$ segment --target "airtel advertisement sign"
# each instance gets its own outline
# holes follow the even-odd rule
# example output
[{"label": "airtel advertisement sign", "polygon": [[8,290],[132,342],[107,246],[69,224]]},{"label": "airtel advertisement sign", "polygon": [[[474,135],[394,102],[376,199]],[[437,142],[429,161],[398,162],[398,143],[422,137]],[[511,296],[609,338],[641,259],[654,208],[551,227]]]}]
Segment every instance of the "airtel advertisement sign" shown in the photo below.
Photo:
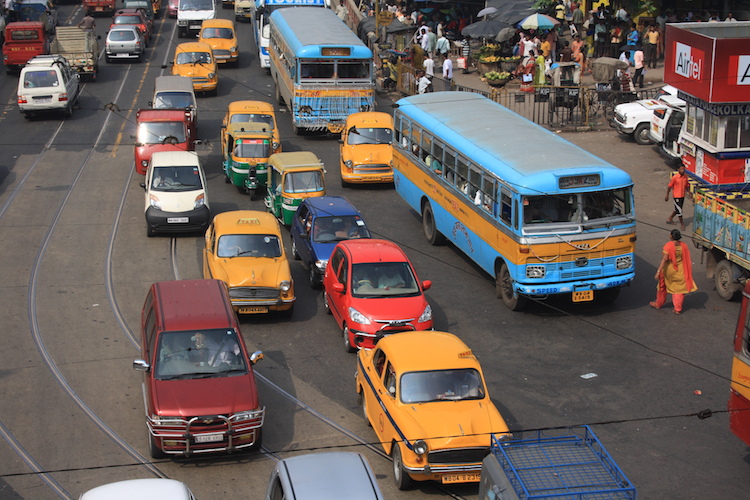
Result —
[{"label": "airtel advertisement sign", "polygon": [[725,103],[750,102],[750,37],[741,36],[750,33],[750,22],[733,22],[731,23],[691,23],[669,24],[666,29],[666,43],[664,81],[682,91],[704,101],[711,103]]}]

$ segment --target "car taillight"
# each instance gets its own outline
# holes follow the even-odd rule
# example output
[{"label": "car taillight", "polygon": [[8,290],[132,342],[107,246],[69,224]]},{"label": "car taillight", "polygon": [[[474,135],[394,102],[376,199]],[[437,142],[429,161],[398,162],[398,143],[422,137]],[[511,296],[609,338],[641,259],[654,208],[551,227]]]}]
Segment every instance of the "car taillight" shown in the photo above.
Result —
[{"label": "car taillight", "polygon": [[67,93],[61,93],[58,98],[59,101],[68,101],[68,97]]},{"label": "car taillight", "polygon": [[26,96],[22,96],[20,94],[17,99],[18,104],[24,104],[28,103]]}]

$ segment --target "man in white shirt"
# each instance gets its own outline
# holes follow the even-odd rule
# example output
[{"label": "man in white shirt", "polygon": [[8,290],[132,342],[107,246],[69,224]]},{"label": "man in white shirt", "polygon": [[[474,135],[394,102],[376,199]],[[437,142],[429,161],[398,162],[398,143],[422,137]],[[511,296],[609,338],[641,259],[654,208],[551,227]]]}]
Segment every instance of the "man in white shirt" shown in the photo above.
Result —
[{"label": "man in white shirt", "polygon": [[421,94],[428,92],[429,87],[431,83],[431,81],[427,76],[424,71],[419,71],[418,88],[418,93]]},{"label": "man in white shirt", "polygon": [[425,70],[425,73],[431,77],[435,76],[434,75],[434,61],[431,57],[429,53],[425,55],[425,58],[423,62],[423,66]]},{"label": "man in white shirt", "polygon": [[443,63],[443,78],[449,81],[451,81],[453,76],[453,68],[452,61],[450,58],[446,58],[444,62]]}]

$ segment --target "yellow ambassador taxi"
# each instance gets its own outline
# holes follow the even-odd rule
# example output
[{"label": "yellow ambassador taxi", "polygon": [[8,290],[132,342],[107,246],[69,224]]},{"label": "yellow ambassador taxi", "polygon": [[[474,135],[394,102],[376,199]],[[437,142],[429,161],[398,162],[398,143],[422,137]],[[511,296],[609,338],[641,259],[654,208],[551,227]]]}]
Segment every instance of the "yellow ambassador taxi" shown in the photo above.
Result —
[{"label": "yellow ambassador taxi", "polygon": [[205,242],[203,254],[203,274],[205,278],[220,279],[226,283],[232,306],[238,314],[253,314],[279,311],[291,316],[295,300],[294,285],[278,222],[274,216],[265,212],[245,210],[226,212],[216,215],[205,233]]},{"label": "yellow ambassador taxi", "polygon": [[206,43],[210,45],[217,63],[237,63],[239,56],[239,44],[236,35],[235,25],[233,21],[225,19],[212,19],[203,21],[198,40],[200,42]]},{"label": "yellow ambassador taxi", "polygon": [[171,74],[177,76],[182,76],[191,78],[195,92],[216,92],[218,85],[218,76],[216,60],[210,45],[203,42],[188,42],[177,45],[171,70]]},{"label": "yellow ambassador taxi", "polygon": [[379,112],[360,112],[349,115],[347,119],[339,141],[340,145],[340,162],[341,184],[344,188],[351,184],[392,183],[394,179],[393,166],[393,153],[392,144],[394,133],[393,117],[389,113]]},{"label": "yellow ambassador taxi", "polygon": [[356,377],[356,387],[366,420],[373,428],[386,453],[392,457],[395,483],[399,489],[407,489],[413,481],[439,481],[444,484],[453,483],[479,482],[483,458],[489,453],[492,433],[510,436],[505,421],[490,399],[479,362],[467,345],[453,334],[436,331],[400,332],[383,338],[370,350],[361,349],[358,354]]}]

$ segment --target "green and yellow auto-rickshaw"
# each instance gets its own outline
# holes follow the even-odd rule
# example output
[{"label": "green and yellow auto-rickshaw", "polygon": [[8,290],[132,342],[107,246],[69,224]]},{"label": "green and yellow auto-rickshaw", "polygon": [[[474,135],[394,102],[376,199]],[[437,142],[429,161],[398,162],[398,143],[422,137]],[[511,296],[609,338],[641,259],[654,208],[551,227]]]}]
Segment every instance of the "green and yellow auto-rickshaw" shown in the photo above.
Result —
[{"label": "green and yellow auto-rickshaw", "polygon": [[267,210],[273,214],[285,225],[290,225],[293,217],[302,200],[309,197],[317,197],[326,195],[324,175],[325,171],[323,164],[313,152],[295,152],[277,153],[270,156],[268,163],[267,193],[264,202]]},{"label": "green and yellow auto-rickshaw", "polygon": [[223,129],[224,135],[222,142],[224,159],[223,168],[225,176],[225,181],[243,189],[247,193],[254,193],[257,188],[266,185],[268,174],[268,159],[272,152],[273,133],[266,124],[255,122],[236,122]]}]

